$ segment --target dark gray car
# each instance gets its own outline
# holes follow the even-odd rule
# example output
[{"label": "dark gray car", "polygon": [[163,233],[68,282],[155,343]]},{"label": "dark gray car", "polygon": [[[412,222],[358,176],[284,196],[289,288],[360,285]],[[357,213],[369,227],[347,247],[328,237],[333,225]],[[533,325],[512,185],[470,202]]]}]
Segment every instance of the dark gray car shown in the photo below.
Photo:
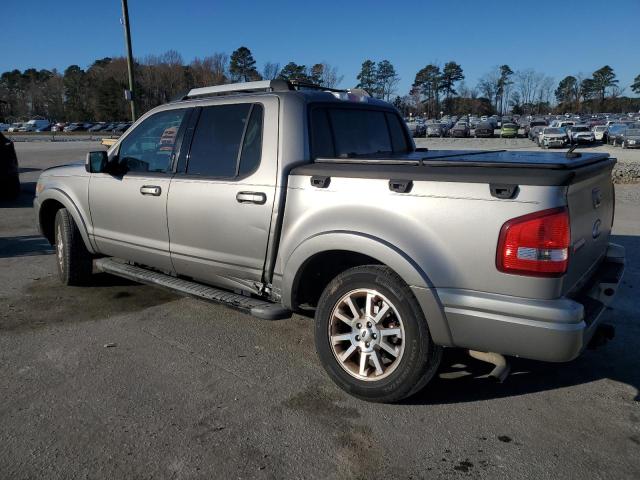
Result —
[{"label": "dark gray car", "polygon": [[622,148],[640,148],[640,125],[634,125],[631,127],[626,129],[617,136],[617,140]]}]

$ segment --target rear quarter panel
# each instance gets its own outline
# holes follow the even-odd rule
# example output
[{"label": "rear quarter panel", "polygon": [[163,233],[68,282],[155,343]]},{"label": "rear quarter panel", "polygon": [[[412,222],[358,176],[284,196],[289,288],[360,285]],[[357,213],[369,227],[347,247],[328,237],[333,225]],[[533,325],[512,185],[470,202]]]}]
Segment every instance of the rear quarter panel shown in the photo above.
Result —
[{"label": "rear quarter panel", "polygon": [[292,175],[289,181],[281,241],[276,267],[276,275],[282,275],[285,279],[296,273],[287,270],[287,261],[300,245],[312,238],[332,231],[366,235],[391,245],[406,255],[422,272],[423,283],[420,287],[465,289],[525,297],[546,299],[560,296],[563,280],[509,275],[498,271],[495,264],[496,250],[500,229],[507,220],[536,211],[566,205],[566,187],[521,186],[515,199],[501,200],[491,197],[488,184],[472,183],[416,181],[410,193],[401,194],[390,191],[387,180],[332,177],[329,187],[323,189],[310,186],[310,176]]}]

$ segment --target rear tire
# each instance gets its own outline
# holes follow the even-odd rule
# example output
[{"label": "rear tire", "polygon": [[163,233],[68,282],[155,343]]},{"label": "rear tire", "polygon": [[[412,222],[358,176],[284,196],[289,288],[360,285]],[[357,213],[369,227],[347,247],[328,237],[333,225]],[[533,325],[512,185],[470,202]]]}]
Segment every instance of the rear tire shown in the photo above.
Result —
[{"label": "rear tire", "polygon": [[341,388],[355,397],[372,402],[397,402],[421,390],[435,375],[441,360],[442,348],[433,343],[425,317],[411,290],[397,274],[386,266],[371,265],[351,268],[332,280],[321,295],[315,317],[315,344],[321,363],[333,381]]},{"label": "rear tire", "polygon": [[78,228],[72,217],[66,208],[62,208],[56,212],[54,229],[55,235],[56,256],[59,279],[65,285],[74,286],[87,285],[90,281],[93,267],[92,256],[85,246],[84,241]]}]

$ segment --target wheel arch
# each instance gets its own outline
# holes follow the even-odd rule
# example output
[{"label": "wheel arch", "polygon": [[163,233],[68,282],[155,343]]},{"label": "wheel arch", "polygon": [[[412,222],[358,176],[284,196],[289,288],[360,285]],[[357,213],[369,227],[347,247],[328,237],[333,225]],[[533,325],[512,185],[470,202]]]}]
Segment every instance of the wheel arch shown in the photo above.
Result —
[{"label": "wheel arch", "polygon": [[68,210],[79,230],[87,250],[91,253],[96,253],[89,238],[87,225],[83,217],[75,203],[67,194],[60,190],[56,189],[51,189],[46,191],[45,195],[38,198],[39,205],[37,221],[40,231],[53,246],[55,242],[54,227],[56,214],[59,209],[64,208]]},{"label": "wheel arch", "polygon": [[[318,298],[326,286],[335,276],[351,267],[368,264],[377,264],[389,267],[410,287],[423,310],[435,342],[441,344],[451,344],[450,333],[442,305],[426,272],[414,261],[398,248],[382,239],[358,232],[334,231],[315,235],[300,243],[289,256],[284,265],[282,281],[282,304],[295,311],[300,311],[300,305],[309,298],[305,296],[305,282],[313,281],[312,295]],[[317,265],[322,267],[321,275],[315,275]],[[330,266],[338,262],[336,268]]]}]

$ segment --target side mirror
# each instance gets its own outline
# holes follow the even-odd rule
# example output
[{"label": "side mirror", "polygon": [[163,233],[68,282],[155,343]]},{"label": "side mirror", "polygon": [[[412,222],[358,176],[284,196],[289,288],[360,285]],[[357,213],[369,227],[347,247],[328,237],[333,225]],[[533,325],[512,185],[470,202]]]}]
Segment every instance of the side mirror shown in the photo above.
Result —
[{"label": "side mirror", "polygon": [[108,161],[107,151],[93,151],[86,154],[85,166],[86,172],[93,173],[100,173],[105,172]]}]

